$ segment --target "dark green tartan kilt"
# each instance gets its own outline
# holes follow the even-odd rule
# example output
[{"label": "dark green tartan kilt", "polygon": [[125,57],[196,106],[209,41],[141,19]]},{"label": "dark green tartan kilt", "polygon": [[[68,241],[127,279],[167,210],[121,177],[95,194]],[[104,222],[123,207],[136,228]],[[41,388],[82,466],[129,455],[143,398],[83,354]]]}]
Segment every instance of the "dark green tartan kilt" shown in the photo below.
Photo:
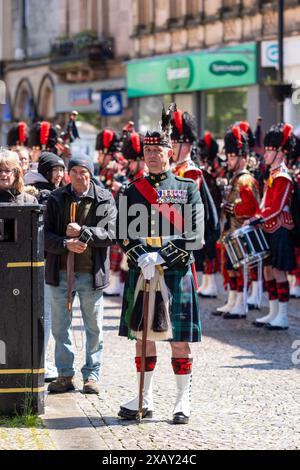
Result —
[{"label": "dark green tartan kilt", "polygon": [[[192,273],[191,268],[187,266],[187,269],[178,271],[172,270],[167,270],[164,275],[166,284],[169,290],[171,298],[170,312],[173,334],[172,342],[201,342],[201,332],[200,311],[197,293]],[[140,272],[130,268],[125,285],[122,308],[119,332],[119,336],[128,336],[128,330],[125,318],[125,315],[136,286]]]}]

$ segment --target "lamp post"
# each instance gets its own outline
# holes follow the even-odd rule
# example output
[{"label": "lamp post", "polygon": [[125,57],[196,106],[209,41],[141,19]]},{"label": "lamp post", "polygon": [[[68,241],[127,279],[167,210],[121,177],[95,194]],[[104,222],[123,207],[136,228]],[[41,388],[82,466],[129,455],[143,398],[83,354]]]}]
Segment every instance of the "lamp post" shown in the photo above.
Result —
[{"label": "lamp post", "polygon": [[[284,84],[284,0],[278,0],[278,45],[279,59],[278,80],[280,84]],[[284,98],[283,95],[279,103],[279,113],[280,121],[283,121],[284,117]]]}]

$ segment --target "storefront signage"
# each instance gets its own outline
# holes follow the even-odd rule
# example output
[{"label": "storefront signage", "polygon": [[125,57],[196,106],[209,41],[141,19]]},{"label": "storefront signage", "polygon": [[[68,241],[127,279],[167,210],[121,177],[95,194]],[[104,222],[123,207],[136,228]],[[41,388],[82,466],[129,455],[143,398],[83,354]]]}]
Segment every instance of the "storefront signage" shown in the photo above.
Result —
[{"label": "storefront signage", "polygon": [[215,75],[222,75],[222,76],[227,74],[238,75],[242,75],[246,73],[248,69],[248,68],[247,64],[241,61],[225,62],[227,61],[216,61],[218,62],[213,62],[210,67],[210,72]]},{"label": "storefront signage", "polygon": [[122,115],[123,111],[123,107],[122,94],[121,92],[103,92],[101,95],[101,107],[100,112],[102,116],[117,116]]},{"label": "storefront signage", "polygon": [[78,89],[76,90],[71,90],[70,93],[69,101],[71,106],[86,106],[90,104],[91,104],[92,100],[92,90],[90,89]]},{"label": "storefront signage", "polygon": [[251,85],[257,83],[257,64],[256,43],[247,43],[220,49],[214,49],[188,54],[184,54],[176,56],[159,56],[148,59],[133,61],[127,63],[127,90],[129,98],[167,94],[172,93],[187,92],[201,90],[243,86]]},{"label": "storefront signage", "polygon": [[190,83],[192,76],[192,65],[188,58],[175,58],[170,60],[166,67],[167,81],[168,85],[175,91],[181,89],[187,89]]},{"label": "storefront signage", "polygon": [[[273,67],[278,68],[279,56],[279,50],[278,41],[263,41],[261,44],[261,67]],[[299,52],[300,44],[300,36],[294,36],[296,37],[284,38],[284,65],[287,67],[291,67],[296,65],[300,65],[300,56]]]}]

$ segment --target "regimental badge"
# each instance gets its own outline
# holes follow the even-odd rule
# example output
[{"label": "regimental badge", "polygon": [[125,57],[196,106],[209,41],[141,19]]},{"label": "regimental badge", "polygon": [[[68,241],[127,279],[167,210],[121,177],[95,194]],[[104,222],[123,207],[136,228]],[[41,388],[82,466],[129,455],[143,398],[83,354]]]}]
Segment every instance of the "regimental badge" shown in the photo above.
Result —
[{"label": "regimental badge", "polygon": [[129,245],[130,241],[127,239],[126,238],[123,242],[123,246],[126,247]]}]

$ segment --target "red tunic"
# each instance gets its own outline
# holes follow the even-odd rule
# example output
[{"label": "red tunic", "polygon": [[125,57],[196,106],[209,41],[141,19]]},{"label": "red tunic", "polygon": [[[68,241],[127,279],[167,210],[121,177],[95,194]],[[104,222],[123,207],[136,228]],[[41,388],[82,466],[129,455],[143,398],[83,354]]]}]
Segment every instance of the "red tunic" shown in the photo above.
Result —
[{"label": "red tunic", "polygon": [[185,178],[193,179],[196,183],[198,187],[198,189],[200,189],[202,181],[202,172],[200,168],[191,160],[190,159],[185,161],[178,164],[172,168],[172,172],[178,176]]},{"label": "red tunic", "polygon": [[261,206],[257,214],[264,218],[263,229],[269,233],[273,233],[281,227],[284,227],[290,230],[294,228],[294,224],[290,210],[293,187],[293,182],[286,166],[283,162],[279,167],[271,171],[270,176],[266,184]]}]

